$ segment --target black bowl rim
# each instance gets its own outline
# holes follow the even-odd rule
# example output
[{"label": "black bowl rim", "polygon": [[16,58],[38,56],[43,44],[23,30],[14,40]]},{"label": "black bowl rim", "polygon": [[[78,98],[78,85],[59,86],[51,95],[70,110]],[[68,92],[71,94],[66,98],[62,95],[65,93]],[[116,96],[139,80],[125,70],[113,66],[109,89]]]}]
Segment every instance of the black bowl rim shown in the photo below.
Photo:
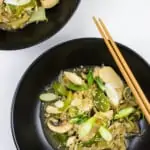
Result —
[{"label": "black bowl rim", "polygon": [[[26,70],[23,74],[19,81],[17,85],[17,87],[14,93],[13,100],[12,98],[11,111],[10,121],[11,123],[11,131],[14,143],[17,149],[18,150],[20,150],[16,137],[14,123],[14,107],[16,102],[16,98],[20,87],[26,76],[29,72],[37,63],[38,62],[40,61],[42,57],[51,51],[55,51],[57,48],[58,47],[66,45],[69,43],[81,41],[88,40],[99,40],[103,41],[103,39],[101,38],[76,38],[78,39],[73,39],[59,44],[49,49],[42,54],[33,61]],[[138,54],[130,48],[118,42],[114,42],[119,46],[126,48],[128,52],[129,52],[133,55],[134,55],[139,59],[146,65],[150,67],[150,65],[142,56]]]},{"label": "black bowl rim", "polygon": [[45,41],[49,39],[50,39],[61,31],[67,24],[70,20],[75,14],[75,13],[77,10],[81,1],[82,0],[77,0],[77,4],[75,9],[68,19],[67,20],[59,29],[50,36],[49,35],[43,36],[44,37],[39,40],[33,43],[26,44],[25,46],[21,45],[20,46],[16,46],[16,49],[15,47],[13,48],[4,48],[2,50],[0,46],[0,51],[14,51],[21,50],[25,49],[25,50],[29,48],[37,45],[40,44]]}]

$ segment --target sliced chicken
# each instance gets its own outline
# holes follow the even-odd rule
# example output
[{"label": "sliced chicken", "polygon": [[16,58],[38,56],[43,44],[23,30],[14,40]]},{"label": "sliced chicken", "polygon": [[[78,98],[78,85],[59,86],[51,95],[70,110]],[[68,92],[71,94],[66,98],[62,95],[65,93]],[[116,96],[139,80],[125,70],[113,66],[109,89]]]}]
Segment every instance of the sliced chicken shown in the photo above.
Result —
[{"label": "sliced chicken", "polygon": [[77,85],[81,85],[84,84],[84,83],[81,77],[80,77],[75,73],[65,71],[64,74],[67,79],[73,83]]},{"label": "sliced chicken", "polygon": [[49,114],[57,114],[61,113],[58,109],[58,108],[48,105],[46,108],[46,112]]},{"label": "sliced chicken", "polygon": [[115,72],[113,68],[108,66],[103,66],[105,67],[95,67],[94,72],[94,77],[98,76],[105,82],[106,88],[106,92],[108,95],[108,96],[113,104],[116,106],[118,105],[120,100],[121,100],[122,96],[122,91],[123,93],[124,86],[123,82],[116,72]]}]

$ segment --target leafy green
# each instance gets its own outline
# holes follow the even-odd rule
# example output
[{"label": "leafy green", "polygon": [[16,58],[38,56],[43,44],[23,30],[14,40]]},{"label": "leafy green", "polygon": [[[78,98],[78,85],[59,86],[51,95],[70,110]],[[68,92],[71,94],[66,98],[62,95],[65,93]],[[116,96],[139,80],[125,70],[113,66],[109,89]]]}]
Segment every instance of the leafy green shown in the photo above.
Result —
[{"label": "leafy green", "polygon": [[68,110],[69,117],[73,118],[74,117],[78,115],[78,111],[77,107],[70,107]]},{"label": "leafy green", "polygon": [[86,84],[80,85],[81,86],[77,85],[74,84],[70,82],[66,85],[67,87],[67,88],[73,91],[81,91],[89,89],[88,88]]},{"label": "leafy green", "polygon": [[105,87],[103,81],[99,78],[101,77],[95,77],[95,81],[97,85],[100,90],[105,91]]},{"label": "leafy green", "polygon": [[72,92],[70,90],[67,95],[66,101],[65,99],[64,102],[64,106],[61,108],[60,109],[61,111],[65,111],[69,106],[71,103],[72,99],[73,95],[72,97]]},{"label": "leafy green", "polygon": [[88,120],[88,116],[85,114],[79,114],[81,115],[77,115],[77,116],[72,118],[70,121],[70,123],[77,124],[81,124]]},{"label": "leafy green", "polygon": [[47,20],[45,12],[45,9],[43,7],[39,7],[38,9],[34,11],[31,17],[28,22],[29,23],[37,22],[42,21],[46,21]]},{"label": "leafy green", "polygon": [[91,86],[93,84],[94,80],[92,69],[89,69],[89,71],[87,75],[87,81],[89,86]]},{"label": "leafy green", "polygon": [[55,92],[60,95],[65,96],[67,96],[68,92],[64,86],[60,83],[58,82],[54,82],[52,86]]}]

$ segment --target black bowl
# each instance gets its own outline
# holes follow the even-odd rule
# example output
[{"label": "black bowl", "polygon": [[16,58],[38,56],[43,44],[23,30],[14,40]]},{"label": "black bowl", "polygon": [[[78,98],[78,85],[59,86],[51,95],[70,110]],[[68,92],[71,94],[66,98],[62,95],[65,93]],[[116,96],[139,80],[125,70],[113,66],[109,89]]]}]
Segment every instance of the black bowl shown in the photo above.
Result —
[{"label": "black bowl", "polygon": [[20,30],[19,30],[12,32],[0,30],[0,49],[9,50],[13,50],[17,49],[26,48],[30,46],[34,45],[45,40],[53,35],[61,29],[66,23],[72,15],[76,9],[80,1],[81,0],[60,0],[60,4],[55,7],[46,11],[46,15],[48,19],[48,22],[41,22],[37,24],[35,23],[31,24]]},{"label": "black bowl", "polygon": [[[100,65],[104,63],[105,65],[109,65],[116,69],[119,73],[118,69],[111,56],[102,39],[92,38],[85,39],[79,39],[67,42],[57,46],[48,51],[41,56],[31,65],[22,78],[20,82],[16,91],[12,105],[11,118],[11,124],[13,137],[16,145],[17,149],[22,150],[49,150],[54,149],[55,145],[53,145],[47,141],[43,133],[43,132],[40,120],[40,103],[38,99],[38,96],[42,89],[56,77],[60,70],[70,68],[76,67],[82,65]],[[149,78],[150,74],[150,70],[149,66],[143,59],[128,48],[120,44],[118,44],[119,47],[132,70],[143,89],[145,93],[148,98],[150,97],[150,82]],[[129,150],[150,150],[150,129],[145,121],[141,121],[140,123],[143,133],[141,137],[137,137],[131,140]]]}]

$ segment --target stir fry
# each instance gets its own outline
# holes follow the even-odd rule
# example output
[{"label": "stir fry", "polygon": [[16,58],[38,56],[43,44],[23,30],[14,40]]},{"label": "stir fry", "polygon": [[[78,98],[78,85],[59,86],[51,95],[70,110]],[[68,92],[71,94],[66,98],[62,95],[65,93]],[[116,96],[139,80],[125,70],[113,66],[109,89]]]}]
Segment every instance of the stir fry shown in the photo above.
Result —
[{"label": "stir fry", "polygon": [[130,89],[118,75],[112,67],[108,66],[104,66],[100,67],[96,66],[94,67],[82,67],[69,70],[62,71],[58,77],[58,79],[53,82],[39,97],[42,102],[44,110],[44,117],[45,125],[49,131],[55,135],[54,137],[64,137],[59,140],[59,144],[58,149],[65,145],[65,149],[74,150],[126,150],[128,146],[127,141],[128,138],[140,134],[140,129],[137,122],[141,119],[141,112]]},{"label": "stir fry", "polygon": [[41,1],[35,0],[0,0],[0,29],[7,30],[13,30],[20,29],[24,27],[29,24],[34,22],[47,21],[46,15],[45,13],[45,9],[49,9],[53,7],[59,3],[59,0],[39,0]]}]

